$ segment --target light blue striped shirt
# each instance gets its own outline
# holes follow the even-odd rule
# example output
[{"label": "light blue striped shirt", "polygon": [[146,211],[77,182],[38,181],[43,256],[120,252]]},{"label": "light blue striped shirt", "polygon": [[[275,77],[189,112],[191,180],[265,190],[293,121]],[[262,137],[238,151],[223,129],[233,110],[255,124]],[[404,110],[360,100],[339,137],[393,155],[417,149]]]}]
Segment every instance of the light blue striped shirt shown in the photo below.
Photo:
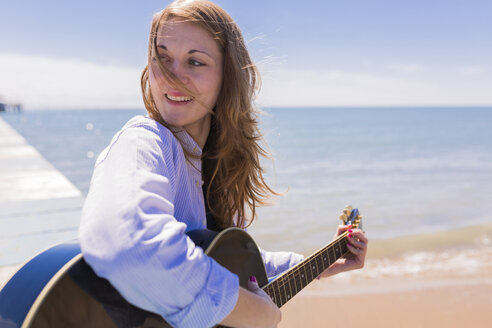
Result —
[{"label": "light blue striped shirt", "polygon": [[[233,309],[237,300],[239,286],[238,277],[207,256],[185,235],[185,231],[207,228],[201,176],[201,149],[185,131],[173,133],[149,117],[135,116],[113,138],[109,146],[101,153],[96,162],[89,192],[83,208],[79,236],[81,246],[84,257],[98,275],[108,279],[119,292],[131,303],[146,310],[160,314],[172,325],[178,327],[210,327],[222,321]],[[268,276],[274,276],[303,259],[301,255],[288,252],[268,252],[261,250]],[[185,159],[183,148],[199,157]]]}]

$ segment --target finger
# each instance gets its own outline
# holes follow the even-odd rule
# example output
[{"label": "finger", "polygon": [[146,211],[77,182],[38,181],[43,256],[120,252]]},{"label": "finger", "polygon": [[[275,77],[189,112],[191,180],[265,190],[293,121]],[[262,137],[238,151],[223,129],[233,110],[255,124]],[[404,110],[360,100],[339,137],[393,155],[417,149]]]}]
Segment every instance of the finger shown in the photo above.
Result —
[{"label": "finger", "polygon": [[357,256],[361,254],[364,251],[361,249],[356,247],[351,245],[352,244],[347,244],[347,247],[351,253]]},{"label": "finger", "polygon": [[255,276],[250,276],[249,280],[248,281],[248,289],[253,292],[257,291],[259,288],[257,281]]},{"label": "finger", "polygon": [[352,236],[347,239],[349,244],[352,246],[362,249],[366,248],[367,246],[367,244],[366,243],[362,241],[357,239],[356,237]]},{"label": "finger", "polygon": [[352,225],[350,224],[348,225],[339,225],[337,228],[337,232],[336,230],[335,237],[336,237],[340,235],[344,232],[347,231],[347,230],[352,228]]},{"label": "finger", "polygon": [[365,234],[364,232],[359,229],[354,229],[351,233],[352,237],[354,237],[356,238],[360,241],[366,244],[368,243],[368,239]]}]

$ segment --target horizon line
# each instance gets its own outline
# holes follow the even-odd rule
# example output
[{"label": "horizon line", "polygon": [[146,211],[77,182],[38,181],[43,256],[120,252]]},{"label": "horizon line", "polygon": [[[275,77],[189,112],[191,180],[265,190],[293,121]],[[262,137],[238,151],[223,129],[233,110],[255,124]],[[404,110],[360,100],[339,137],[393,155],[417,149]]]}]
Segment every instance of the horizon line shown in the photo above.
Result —
[{"label": "horizon line", "polygon": [[[267,109],[296,109],[300,108],[317,109],[328,109],[373,108],[492,108],[492,104],[482,105],[471,104],[467,105],[443,105],[317,105],[295,106],[291,105],[287,106],[277,105],[273,105],[257,106],[258,109],[266,108]],[[23,107],[21,111],[61,111],[102,110],[140,110],[145,111],[145,107],[97,107],[75,108],[77,107],[69,108],[35,108]],[[11,111],[5,111],[1,113],[8,113]]]}]

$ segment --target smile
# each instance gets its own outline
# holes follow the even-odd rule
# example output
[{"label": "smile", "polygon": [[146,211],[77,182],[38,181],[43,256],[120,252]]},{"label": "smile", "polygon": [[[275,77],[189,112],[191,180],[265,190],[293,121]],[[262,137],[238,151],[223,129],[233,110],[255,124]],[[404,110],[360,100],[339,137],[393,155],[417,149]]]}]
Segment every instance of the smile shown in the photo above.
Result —
[{"label": "smile", "polygon": [[188,102],[192,100],[193,100],[193,98],[189,96],[174,96],[167,94],[165,94],[166,98],[173,101],[178,102]]}]

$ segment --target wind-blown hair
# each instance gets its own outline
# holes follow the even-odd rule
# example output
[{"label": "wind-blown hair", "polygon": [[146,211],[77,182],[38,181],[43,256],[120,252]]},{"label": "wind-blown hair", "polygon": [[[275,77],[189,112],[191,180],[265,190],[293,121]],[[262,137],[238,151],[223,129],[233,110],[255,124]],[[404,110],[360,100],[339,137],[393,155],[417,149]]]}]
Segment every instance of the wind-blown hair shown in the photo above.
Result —
[{"label": "wind-blown hair", "polygon": [[212,114],[211,128],[202,157],[202,177],[207,188],[206,194],[207,204],[220,230],[229,226],[247,227],[256,217],[256,206],[265,204],[268,197],[275,193],[266,183],[263,176],[264,172],[260,164],[260,157],[268,157],[268,153],[261,147],[260,142],[263,138],[259,130],[257,117],[259,112],[255,109],[253,101],[260,84],[259,73],[250,57],[238,26],[224,10],[214,3],[204,0],[177,0],[155,15],[152,22],[149,40],[148,63],[141,76],[141,86],[145,105],[150,117],[164,125],[170,127],[160,115],[150,92],[149,77],[149,67],[153,61],[157,63],[168,83],[179,90],[183,90],[193,95],[173,73],[157,59],[157,33],[160,26],[171,20],[189,21],[197,24],[206,30],[216,41],[223,54],[223,80],[217,102]]}]

